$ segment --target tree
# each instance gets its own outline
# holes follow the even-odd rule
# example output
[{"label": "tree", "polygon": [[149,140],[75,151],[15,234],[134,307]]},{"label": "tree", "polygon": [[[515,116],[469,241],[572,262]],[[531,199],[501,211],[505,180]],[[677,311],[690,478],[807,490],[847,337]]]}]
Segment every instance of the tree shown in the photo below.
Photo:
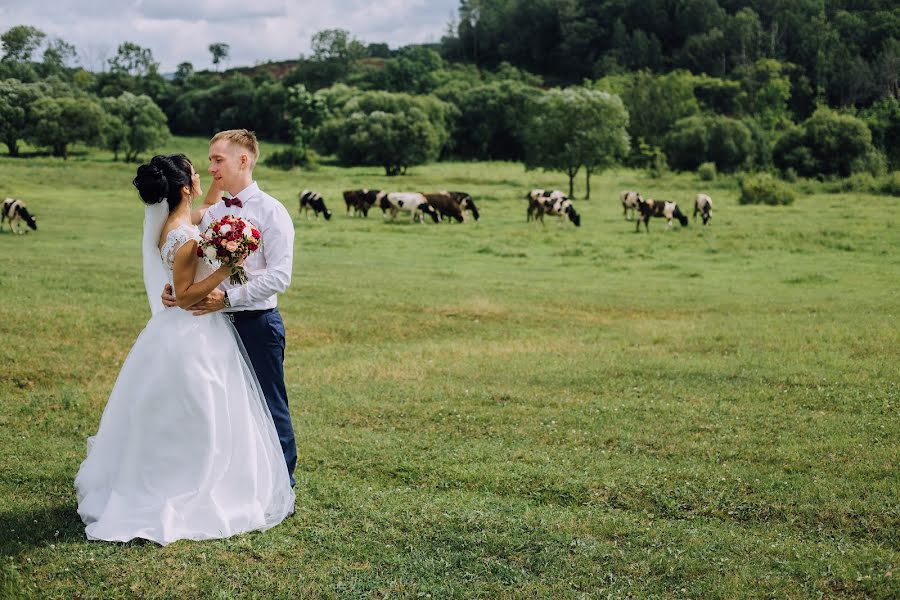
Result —
[{"label": "tree", "polygon": [[670,164],[673,168],[681,170],[696,170],[703,162],[714,162],[718,170],[725,172],[733,171],[749,165],[756,151],[753,133],[744,123],[732,118],[713,115],[697,116],[680,119],[665,138],[664,148]]},{"label": "tree", "polygon": [[627,131],[628,115],[620,98],[609,93],[583,88],[551,89],[536,101],[533,115],[528,124],[526,168],[541,168],[545,170],[560,170],[566,172],[569,178],[569,195],[574,196],[574,178],[581,166],[592,170],[610,165],[627,153],[629,142]]},{"label": "tree", "polygon": [[45,33],[35,27],[24,25],[18,25],[12,27],[0,36],[0,42],[2,42],[2,48],[4,55],[2,60],[12,62],[25,62],[30,61],[33,53],[41,44],[45,37]]},{"label": "tree", "polygon": [[38,85],[23,83],[15,79],[0,80],[0,141],[6,144],[10,156],[19,156],[18,140],[26,137],[33,122],[31,113],[33,104],[42,94]]},{"label": "tree", "polygon": [[366,92],[349,99],[341,114],[326,122],[320,129],[316,143],[319,148],[336,153],[340,162],[345,165],[381,165],[388,176],[395,176],[406,172],[407,167],[436,159],[448,137],[446,126],[447,105],[435,98],[411,96],[407,94],[383,92]]},{"label": "tree", "polygon": [[222,62],[228,59],[229,55],[230,45],[226,43],[212,43],[208,48],[212,56],[212,63],[217,66]]},{"label": "tree", "polygon": [[131,42],[125,42],[119,45],[116,56],[108,60],[111,72],[136,76],[141,76],[157,72],[159,64],[153,60],[152,51],[148,48],[144,48]]},{"label": "tree", "polygon": [[746,94],[745,99],[745,109],[747,113],[755,115],[762,126],[771,131],[789,122],[788,105],[791,95],[791,85],[790,80],[784,73],[783,65],[779,61],[772,59],[760,59],[751,65],[737,70],[736,74],[741,75],[741,84]]},{"label": "tree", "polygon": [[34,124],[30,130],[27,139],[40,146],[50,146],[54,155],[66,159],[68,155],[68,147],[71,143],[80,142],[93,145],[101,140],[101,128],[104,118],[103,110],[96,102],[86,97],[64,97],[56,98],[45,96],[34,101],[32,112]]},{"label": "tree", "polygon": [[[520,160],[524,155],[523,126],[531,113],[534,101],[542,92],[515,81],[496,81],[462,90],[455,103],[458,113],[454,129],[452,153],[464,158],[486,160]],[[449,99],[449,94],[441,97]]]},{"label": "tree", "polygon": [[166,116],[150,97],[124,92],[121,96],[114,98],[104,98],[103,106],[109,117],[103,125],[103,135],[106,147],[114,152],[114,160],[118,160],[118,151],[122,149],[125,153],[124,159],[126,162],[135,161],[140,153],[165,142],[169,136]]},{"label": "tree", "polygon": [[864,160],[873,150],[871,133],[865,122],[858,118],[847,114],[840,114],[828,108],[820,108],[797,129],[791,130],[779,139],[773,151],[774,164],[782,170],[793,169],[800,175],[809,176],[820,174],[846,177],[853,173],[854,165]]},{"label": "tree", "polygon": [[55,38],[49,42],[43,53],[43,64],[47,73],[59,72],[66,68],[72,60],[77,57],[77,49],[72,45],[59,38]]}]

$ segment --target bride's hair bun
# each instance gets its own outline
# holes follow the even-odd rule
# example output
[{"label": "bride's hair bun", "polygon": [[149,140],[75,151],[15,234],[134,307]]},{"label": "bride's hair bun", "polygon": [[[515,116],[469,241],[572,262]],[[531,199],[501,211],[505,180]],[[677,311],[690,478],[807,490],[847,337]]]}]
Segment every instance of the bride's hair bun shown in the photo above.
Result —
[{"label": "bride's hair bun", "polygon": [[185,185],[191,187],[191,169],[190,162],[183,154],[166,156],[162,155],[154,156],[149,163],[139,166],[133,182],[139,193],[141,199],[145,204],[153,205],[163,201],[168,201],[170,211],[177,207],[181,201],[181,187]]}]

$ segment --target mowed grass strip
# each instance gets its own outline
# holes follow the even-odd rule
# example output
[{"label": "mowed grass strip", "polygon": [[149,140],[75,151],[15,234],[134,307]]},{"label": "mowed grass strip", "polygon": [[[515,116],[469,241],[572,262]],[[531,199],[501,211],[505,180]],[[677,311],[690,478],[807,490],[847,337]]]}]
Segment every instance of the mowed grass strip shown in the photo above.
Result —
[{"label": "mowed grass strip", "polygon": [[[561,188],[565,178],[507,163],[444,163],[413,168],[407,177],[385,178],[377,169],[324,167],[312,172],[257,169],[257,180],[292,211],[297,232],[294,283],[279,302],[288,330],[287,379],[300,452],[297,514],[269,532],[210,542],[105,544],[85,541],[71,483],[124,358],[148,317],[140,269],[141,205],[130,183],[135,166],[111,162],[106,154],[83,150],[69,160],[0,158],[0,195],[21,197],[38,216],[40,231],[23,236],[0,233],[0,571],[0,597],[425,597],[896,597],[900,480],[897,476],[900,388],[897,282],[900,278],[900,207],[895,198],[823,194],[811,183],[790,208],[739,206],[733,178],[702,184],[691,174],[649,179],[635,171],[610,171],[592,179],[592,200],[575,199],[584,226],[525,223],[525,192],[532,187]],[[377,209],[365,220],[346,216],[340,191],[357,187],[412,191],[461,190],[471,192],[483,216],[479,223],[427,225],[385,221]],[[708,191],[715,201],[713,226],[665,229],[665,221],[652,220],[648,236],[623,219],[617,192],[627,188],[678,202],[690,216],[695,192]],[[335,215],[330,222],[299,217],[296,195],[303,189],[319,190]],[[164,151],[186,151],[203,173],[206,149],[203,139],[175,138]]]}]

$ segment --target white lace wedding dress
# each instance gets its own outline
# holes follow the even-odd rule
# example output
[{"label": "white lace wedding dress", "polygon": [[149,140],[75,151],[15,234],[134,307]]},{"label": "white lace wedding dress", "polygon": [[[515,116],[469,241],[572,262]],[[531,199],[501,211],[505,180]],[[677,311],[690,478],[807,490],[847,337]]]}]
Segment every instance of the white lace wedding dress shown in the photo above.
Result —
[{"label": "white lace wedding dress", "polygon": [[[222,312],[196,317],[178,307],[157,311],[137,339],[123,365],[102,416],[97,435],[88,439],[88,453],[75,478],[79,514],[86,525],[87,538],[95,540],[123,541],[141,537],[164,545],[180,539],[198,540],[227,537],[238,533],[271,528],[293,512],[294,494],[272,419],[237,333]],[[168,234],[161,253],[171,283],[172,264],[176,251],[190,239],[199,237],[195,226],[177,228]],[[196,280],[202,280],[215,269],[204,262],[199,265]]]}]

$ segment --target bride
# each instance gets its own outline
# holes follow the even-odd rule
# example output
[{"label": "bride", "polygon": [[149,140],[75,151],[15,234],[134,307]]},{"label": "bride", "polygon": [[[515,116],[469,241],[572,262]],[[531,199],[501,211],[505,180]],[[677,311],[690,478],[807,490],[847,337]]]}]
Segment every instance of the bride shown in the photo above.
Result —
[{"label": "bride", "polygon": [[[140,166],[133,182],[146,206],[144,226],[144,279],[153,315],[126,358],[103,413],[97,434],[88,439],[88,453],[75,478],[79,512],[90,540],[128,541],[139,537],[165,545],[180,539],[203,540],[273,527],[294,511],[294,494],[273,421],[236,330],[226,316],[218,311],[198,318],[185,310],[210,292],[231,273],[227,265],[211,266],[197,257],[198,232],[191,219],[191,201],[202,193],[198,175],[185,155],[155,156],[149,164]],[[167,282],[174,287],[179,307],[164,309],[158,292]]]}]

